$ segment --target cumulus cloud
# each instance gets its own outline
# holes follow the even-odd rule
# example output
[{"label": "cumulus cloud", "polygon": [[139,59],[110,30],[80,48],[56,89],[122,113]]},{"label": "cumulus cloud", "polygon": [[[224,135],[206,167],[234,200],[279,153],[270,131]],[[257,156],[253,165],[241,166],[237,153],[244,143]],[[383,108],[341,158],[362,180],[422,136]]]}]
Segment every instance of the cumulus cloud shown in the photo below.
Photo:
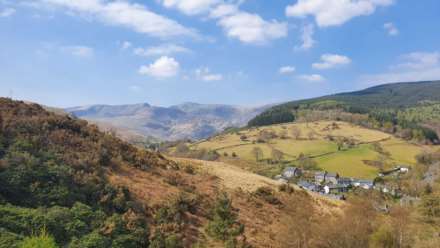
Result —
[{"label": "cumulus cloud", "polygon": [[330,69],[338,66],[350,64],[351,63],[351,59],[347,57],[342,55],[332,54],[325,54],[321,56],[321,61],[317,63],[313,63],[312,66],[313,68],[322,70],[325,69]]},{"label": "cumulus cloud", "polygon": [[287,24],[284,22],[279,22],[275,20],[267,21],[260,17],[259,15],[246,12],[238,12],[233,14],[222,17],[218,22],[218,23],[224,30],[229,37],[235,38],[239,40],[244,43],[257,44],[263,44],[269,41],[287,36]]},{"label": "cumulus cloud", "polygon": [[61,47],[61,50],[70,54],[76,57],[85,58],[89,58],[93,56],[94,54],[94,49],[90,47],[78,45],[74,45],[76,46],[67,46]]},{"label": "cumulus cloud", "polygon": [[210,69],[206,67],[202,67],[195,70],[196,77],[198,80],[207,81],[219,81],[223,79],[223,75],[219,74],[215,74],[210,72]]},{"label": "cumulus cloud", "polygon": [[378,7],[384,7],[393,4],[394,0],[298,0],[295,4],[287,6],[286,11],[286,16],[291,17],[304,18],[310,15],[314,17],[316,22],[320,27],[337,26],[341,25],[355,17],[360,16],[365,16],[373,14]]},{"label": "cumulus cloud", "polygon": [[370,85],[391,82],[425,81],[430,80],[438,80],[440,77],[440,52],[414,52],[399,56],[398,61],[396,64],[390,66],[387,72],[376,74],[372,74],[364,75],[360,77],[360,82],[363,84]]},{"label": "cumulus cloud", "polygon": [[395,36],[399,34],[399,30],[397,28],[393,23],[389,22],[390,23],[385,23],[384,25],[384,29],[387,31],[388,35],[393,36]]},{"label": "cumulus cloud", "polygon": [[201,14],[205,14],[206,16],[217,20],[217,24],[222,28],[228,37],[237,39],[244,43],[251,44],[263,44],[269,41],[287,36],[288,31],[286,22],[279,22],[275,20],[265,20],[260,15],[239,10],[240,1],[234,3],[230,2],[226,3],[222,0],[159,0],[166,7],[171,8],[175,8],[187,15]]},{"label": "cumulus cloud", "polygon": [[133,51],[135,55],[148,57],[149,56],[157,56],[170,55],[178,53],[186,53],[191,52],[191,50],[185,47],[173,44],[165,44],[163,45],[146,48],[137,48]]},{"label": "cumulus cloud", "polygon": [[210,17],[213,18],[219,18],[233,14],[238,12],[238,8],[236,5],[230,4],[220,4],[210,11]]},{"label": "cumulus cloud", "polygon": [[221,1],[219,0],[161,0],[162,3],[165,7],[170,8],[175,8],[188,15],[195,15],[203,13],[207,11],[213,6],[219,3]]},{"label": "cumulus cloud", "polygon": [[302,33],[301,37],[302,43],[300,46],[295,47],[296,50],[307,50],[313,47],[316,42],[313,38],[314,32],[314,25],[312,24],[306,24],[308,25],[304,25],[302,29]]},{"label": "cumulus cloud", "polygon": [[140,67],[138,72],[142,75],[147,75],[160,79],[168,78],[173,77],[177,75],[180,69],[180,65],[174,58],[165,56],[162,56],[150,65],[145,65]]},{"label": "cumulus cloud", "polygon": [[0,10],[0,17],[4,17],[3,18],[12,16],[13,15],[17,12],[16,11],[14,8],[6,8],[2,10]]},{"label": "cumulus cloud", "polygon": [[280,68],[279,71],[280,74],[291,74],[295,72],[296,68],[292,66],[284,66]]},{"label": "cumulus cloud", "polygon": [[305,80],[311,82],[320,82],[325,80],[326,79],[322,76],[318,74],[309,74],[311,75],[306,74],[304,75],[300,75],[299,78],[303,80]]},{"label": "cumulus cloud", "polygon": [[77,13],[81,15],[87,15],[108,25],[122,26],[133,30],[139,33],[147,34],[151,36],[165,38],[175,36],[197,36],[197,32],[192,29],[185,27],[177,22],[166,17],[155,13],[149,10],[143,5],[135,3],[130,3],[126,1],[113,1],[91,0],[33,0],[39,6],[43,6],[59,8],[63,8],[70,13]]}]

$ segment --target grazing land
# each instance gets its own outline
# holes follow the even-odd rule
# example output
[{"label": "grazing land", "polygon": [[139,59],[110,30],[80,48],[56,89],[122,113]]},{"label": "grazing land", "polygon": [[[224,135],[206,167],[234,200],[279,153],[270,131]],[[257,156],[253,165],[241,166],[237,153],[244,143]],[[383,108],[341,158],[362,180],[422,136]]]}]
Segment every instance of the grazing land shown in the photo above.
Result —
[{"label": "grazing land", "polygon": [[[412,166],[416,163],[415,156],[425,150],[429,150],[429,146],[421,146],[396,138],[389,134],[379,131],[365,128],[344,122],[319,121],[307,123],[291,123],[254,128],[220,135],[192,145],[191,149],[200,149],[215,150],[225,159],[232,160],[232,154],[236,154],[235,160],[239,160],[254,164],[273,159],[273,150],[281,152],[284,164],[297,165],[299,159],[305,156],[314,160],[320,169],[339,173],[344,176],[370,179],[376,177],[380,169],[387,169],[399,165],[405,165]],[[257,163],[255,155],[255,149],[260,150],[261,157]]]}]

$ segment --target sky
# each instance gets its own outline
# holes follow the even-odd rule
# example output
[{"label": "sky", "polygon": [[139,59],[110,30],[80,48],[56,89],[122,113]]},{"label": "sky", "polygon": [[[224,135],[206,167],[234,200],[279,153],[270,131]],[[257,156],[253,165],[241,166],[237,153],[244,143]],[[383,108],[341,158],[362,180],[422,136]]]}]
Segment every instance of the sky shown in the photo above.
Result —
[{"label": "sky", "polygon": [[0,0],[0,96],[31,101],[55,107],[66,107],[95,104],[118,104],[149,103],[154,105],[167,106],[188,102],[229,104],[251,106],[281,102],[361,89],[384,83],[440,79],[440,1],[436,0],[179,0]]}]

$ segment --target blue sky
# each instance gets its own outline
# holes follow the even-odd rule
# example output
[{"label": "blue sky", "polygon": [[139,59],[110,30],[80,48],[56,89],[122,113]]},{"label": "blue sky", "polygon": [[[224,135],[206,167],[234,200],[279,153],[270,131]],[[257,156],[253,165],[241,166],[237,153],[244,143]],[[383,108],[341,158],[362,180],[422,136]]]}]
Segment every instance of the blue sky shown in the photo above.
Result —
[{"label": "blue sky", "polygon": [[151,104],[167,106],[184,102],[217,103],[255,105],[285,101],[365,88],[379,83],[440,79],[440,0],[403,1],[399,0],[156,0],[0,0],[0,95],[62,107],[101,103],[116,104],[147,102]]}]

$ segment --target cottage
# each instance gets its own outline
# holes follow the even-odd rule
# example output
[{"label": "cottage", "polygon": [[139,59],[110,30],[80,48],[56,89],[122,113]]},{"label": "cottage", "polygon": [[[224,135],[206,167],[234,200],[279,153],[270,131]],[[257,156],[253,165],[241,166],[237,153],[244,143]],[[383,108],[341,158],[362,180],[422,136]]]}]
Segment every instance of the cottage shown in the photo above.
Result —
[{"label": "cottage", "polygon": [[352,178],[343,177],[339,177],[337,180],[337,183],[343,185],[351,185],[353,180]]},{"label": "cottage", "polygon": [[299,168],[293,167],[288,167],[283,171],[282,176],[286,179],[292,179],[294,177],[300,176],[302,172],[301,171]]},{"label": "cottage", "polygon": [[334,194],[348,192],[350,187],[350,185],[340,184],[332,184],[324,186],[324,193],[327,194]]},{"label": "cottage", "polygon": [[322,184],[323,183],[327,183],[338,184],[338,181],[339,175],[335,173],[331,173],[324,171],[326,172],[316,172],[315,175],[315,182],[318,183]]},{"label": "cottage", "polygon": [[318,186],[314,184],[310,183],[306,181],[300,181],[299,183],[298,181],[298,186],[302,188],[303,189],[310,191],[314,191],[315,192],[319,191]]}]

